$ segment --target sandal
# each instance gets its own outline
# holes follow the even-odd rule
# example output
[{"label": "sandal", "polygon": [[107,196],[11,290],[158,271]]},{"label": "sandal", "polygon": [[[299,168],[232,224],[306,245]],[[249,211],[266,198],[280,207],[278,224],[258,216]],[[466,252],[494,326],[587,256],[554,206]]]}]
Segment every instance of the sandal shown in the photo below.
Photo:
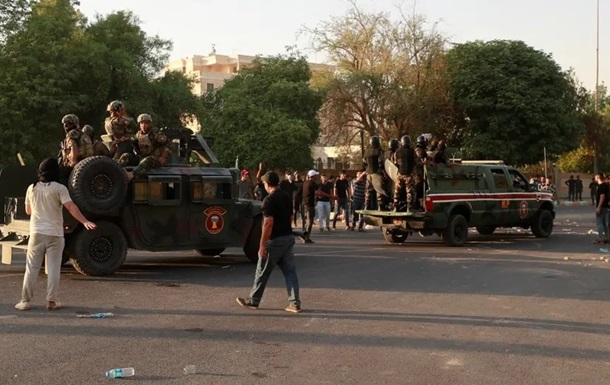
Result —
[{"label": "sandal", "polygon": [[51,301],[47,303],[47,310],[53,311],[54,310],[58,310],[63,308],[63,306],[61,303],[53,301]]}]

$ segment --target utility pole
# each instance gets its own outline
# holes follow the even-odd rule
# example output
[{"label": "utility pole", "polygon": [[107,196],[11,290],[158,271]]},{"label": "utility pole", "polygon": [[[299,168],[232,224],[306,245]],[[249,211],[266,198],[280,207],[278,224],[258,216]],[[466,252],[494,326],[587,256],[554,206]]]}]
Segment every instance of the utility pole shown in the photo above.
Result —
[{"label": "utility pole", "polygon": [[[600,2],[601,1],[597,0],[596,9],[596,78],[595,82],[594,105],[594,109],[596,117],[598,112],[599,104],[599,30],[600,22],[599,18],[600,10]],[[598,144],[594,143],[593,157],[594,155],[593,164],[594,173],[598,173],[598,160],[597,145]],[[595,126],[595,131],[597,135],[598,128],[599,127]],[[597,122],[597,118],[595,121]]]}]

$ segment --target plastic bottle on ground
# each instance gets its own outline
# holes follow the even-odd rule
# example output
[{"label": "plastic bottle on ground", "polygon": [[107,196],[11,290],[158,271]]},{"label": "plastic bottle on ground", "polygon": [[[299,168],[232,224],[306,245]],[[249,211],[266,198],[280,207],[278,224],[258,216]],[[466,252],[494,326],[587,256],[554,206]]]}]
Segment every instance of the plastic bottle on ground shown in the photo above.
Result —
[{"label": "plastic bottle on ground", "polygon": [[135,371],[134,368],[121,368],[119,369],[113,369],[107,372],[106,373],[106,377],[113,378],[119,378],[130,377],[135,375]]},{"label": "plastic bottle on ground", "polygon": [[184,369],[185,374],[187,375],[192,374],[196,374],[197,370],[196,366],[194,365],[186,365]]}]

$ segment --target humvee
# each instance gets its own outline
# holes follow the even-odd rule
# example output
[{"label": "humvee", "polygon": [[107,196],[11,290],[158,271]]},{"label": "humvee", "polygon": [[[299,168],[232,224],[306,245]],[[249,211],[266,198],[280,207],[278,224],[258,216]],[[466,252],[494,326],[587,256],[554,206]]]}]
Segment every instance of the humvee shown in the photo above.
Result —
[{"label": "humvee", "polygon": [[554,204],[551,193],[536,190],[517,169],[504,165],[503,162],[466,161],[450,165],[427,165],[424,170],[425,188],[422,211],[403,212],[368,210],[358,211],[365,216],[365,221],[369,224],[380,227],[385,240],[390,243],[404,243],[411,234],[418,232],[423,236],[440,235],[446,245],[461,246],[467,242],[469,228],[475,227],[480,234],[491,235],[497,228],[512,227],[529,228],[535,237],[546,238],[551,235],[555,216]]},{"label": "humvee", "polygon": [[[163,129],[170,140],[172,154],[164,167],[154,169],[142,177],[128,182],[126,170],[111,158],[100,156],[86,158],[77,164],[66,179],[71,198],[87,218],[98,224],[96,230],[87,231],[64,209],[64,228],[66,243],[63,262],[70,260],[73,267],[82,274],[94,276],[110,275],[117,271],[125,260],[128,249],[156,252],[163,251],[194,250],[203,255],[212,256],[219,254],[229,247],[242,247],[249,261],[258,261],[258,250],[262,227],[261,202],[237,198],[238,169],[210,167],[218,162],[211,149],[212,139],[185,129]],[[5,192],[4,227],[2,231],[2,263],[12,263],[14,249],[26,248],[29,234],[29,222],[24,210],[24,197],[27,186],[35,180],[35,170],[25,167],[9,166],[0,172],[0,192],[6,191],[1,186],[10,185],[10,191]],[[191,158],[195,158],[206,167],[190,166]],[[20,191],[20,195],[6,195],[16,191]]]}]

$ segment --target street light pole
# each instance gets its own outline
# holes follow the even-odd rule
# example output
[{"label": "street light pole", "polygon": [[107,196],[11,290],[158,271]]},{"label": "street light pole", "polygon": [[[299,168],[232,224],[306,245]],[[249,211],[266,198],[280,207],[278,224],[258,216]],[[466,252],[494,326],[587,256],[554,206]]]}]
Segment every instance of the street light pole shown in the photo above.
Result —
[{"label": "street light pole", "polygon": [[[597,0],[596,9],[596,78],[595,82],[594,103],[594,109],[596,117],[598,112],[599,104],[599,24],[600,26],[599,18],[600,2],[601,1]],[[597,145],[598,144],[594,143],[594,149],[593,154],[594,158],[593,161],[593,165],[594,173],[598,173],[598,162]],[[597,126],[595,126],[595,131],[597,134]],[[594,120],[597,122],[597,119]]]}]

